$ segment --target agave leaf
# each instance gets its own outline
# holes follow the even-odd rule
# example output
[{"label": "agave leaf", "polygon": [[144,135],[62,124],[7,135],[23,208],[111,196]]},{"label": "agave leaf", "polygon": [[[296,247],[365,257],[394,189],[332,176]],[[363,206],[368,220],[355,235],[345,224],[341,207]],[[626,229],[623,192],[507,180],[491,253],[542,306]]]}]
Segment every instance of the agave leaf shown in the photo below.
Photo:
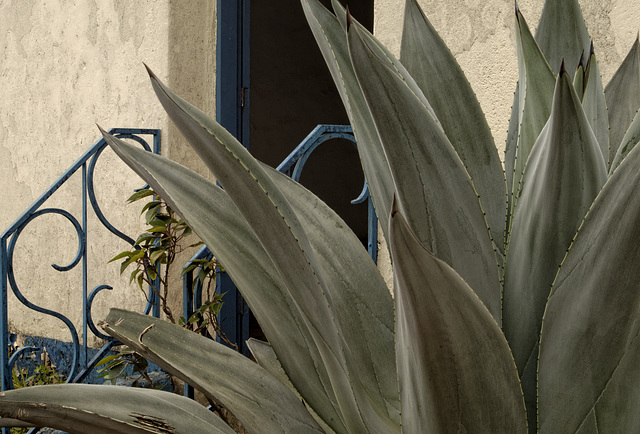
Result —
[{"label": "agave leaf", "polygon": [[577,69],[581,56],[590,53],[591,42],[578,0],[546,0],[544,4],[540,19],[537,28],[535,38],[537,42],[554,72],[558,73],[561,64],[564,60],[566,70],[572,72]]},{"label": "agave leaf", "polygon": [[321,266],[307,235],[285,194],[276,186],[261,163],[254,159],[242,145],[224,128],[165,87],[152,73],[151,80],[157,96],[167,113],[224,188],[240,212],[248,222],[272,261],[292,299],[300,311],[324,363],[341,410],[347,428],[357,431],[363,429],[363,424],[374,423],[378,420],[371,418],[363,418],[361,412],[368,413],[369,401],[359,402],[362,397],[358,388],[353,386],[349,375],[357,376],[357,372],[350,369],[345,358],[349,348],[344,342],[334,309],[339,306],[332,301],[325,281],[315,268]]},{"label": "agave leaf", "polygon": [[200,390],[207,396],[220,402],[234,414],[250,432],[299,432],[318,433],[323,432],[298,398],[287,387],[261,367],[242,355],[212,340],[173,324],[144,315],[113,308],[102,327],[112,336],[135,350],[146,358]]},{"label": "agave leaf", "polygon": [[265,172],[261,164],[227,131],[200,111],[166,88],[153,73],[149,71],[152,85],[166,112],[224,188],[230,198],[247,221],[266,251],[299,308],[303,312],[310,325],[333,351],[339,351],[339,340],[335,322],[327,300],[327,296],[312,268],[313,252],[305,233],[287,200]]},{"label": "agave leaf", "polygon": [[478,192],[493,238],[501,253],[504,253],[504,235],[506,194],[504,173],[491,132],[476,96],[454,56],[428,20],[415,0],[406,0],[401,50],[401,61],[418,84],[433,108],[449,140],[462,160]]},{"label": "agave leaf", "polygon": [[590,56],[586,67],[585,76],[585,87],[583,99],[583,108],[593,131],[598,141],[604,160],[608,167],[610,165],[609,156],[609,124],[606,104],[603,85],[596,57],[592,47]]},{"label": "agave leaf", "polygon": [[390,248],[394,264],[398,372],[401,390],[403,427],[404,432],[496,432],[525,433],[527,429],[524,404],[516,369],[507,343],[499,327],[485,306],[460,276],[444,262],[438,259],[422,246],[399,211],[394,210],[391,217]]},{"label": "agave leaf", "polygon": [[376,413],[364,418],[371,423],[381,417],[385,420],[385,428],[392,430],[400,429],[400,407],[397,378],[395,372],[393,299],[377,268],[355,235],[335,213],[312,193],[286,176],[272,169],[266,169],[276,184],[288,197],[306,231],[316,254],[315,270],[322,277],[333,304],[347,350],[345,355],[354,383],[352,387],[357,397],[361,413],[366,414],[372,409]]},{"label": "agave leaf", "polygon": [[610,173],[612,173],[619,165],[626,156],[637,144],[640,140],[640,109],[636,114],[624,137],[623,138],[620,146],[611,165]]},{"label": "agave leaf", "polygon": [[281,354],[281,361],[299,391],[322,418],[338,432],[345,432],[337,402],[324,365],[317,363],[321,358],[303,318],[281,281],[273,264],[255,235],[226,193],[215,184],[184,167],[165,158],[147,152],[106,134],[106,140],[116,153],[158,193],[189,225],[210,248],[234,281],[242,290],[243,295],[277,354]]},{"label": "agave leaf", "polygon": [[[520,84],[518,81],[514,94],[509,121],[505,146],[504,162],[507,191],[506,224],[505,222],[505,243],[508,244],[508,235],[510,232],[512,217],[511,213],[513,197],[513,181],[515,169],[516,154],[520,122],[519,102]],[[504,246],[506,251],[507,245]]]},{"label": "agave leaf", "polygon": [[88,432],[109,434],[160,433],[190,434],[198,432],[231,434],[235,432],[215,414],[193,400],[171,393],[150,389],[80,384],[58,384],[23,388],[0,393],[0,415],[25,421],[37,426],[46,426],[66,431],[70,433],[84,434]]},{"label": "agave leaf", "polygon": [[610,141],[609,161],[611,162],[616,155],[618,150],[622,143],[625,134],[636,113],[640,107],[640,44],[637,37],[625,59],[616,72],[608,84],[605,89],[606,100],[609,113]]},{"label": "agave leaf", "polygon": [[638,249],[640,210],[640,148],[635,147],[611,176],[594,202],[562,264],[552,288],[543,319],[540,347],[538,400],[541,433],[577,432],[582,425],[585,432],[615,432],[636,432],[640,421],[636,410],[640,404],[640,367],[637,362],[640,351],[638,337],[640,330],[640,293],[637,288],[640,277],[640,255]]},{"label": "agave leaf", "polygon": [[[269,343],[251,338],[246,343],[252,355],[260,365],[264,368],[271,374],[278,379],[294,393],[299,396],[298,391],[294,387],[276,356],[275,352]],[[334,432],[313,410],[312,408],[307,407],[307,409],[322,428],[326,434],[333,434]]]},{"label": "agave leaf", "polygon": [[488,229],[471,180],[460,159],[439,125],[401,77],[374,56],[358,27],[352,26],[349,31],[349,45],[355,70],[376,123],[392,171],[399,204],[412,229],[423,243],[433,250],[436,255],[456,269],[476,292],[496,318],[500,321],[500,278],[495,254]]},{"label": "agave leaf", "polygon": [[550,113],[555,83],[555,77],[538,46],[532,36],[526,22],[519,9],[516,7],[516,27],[518,31],[516,36],[519,76],[518,109],[518,118],[519,122],[517,144],[514,154],[515,160],[512,166],[513,170],[511,190],[513,194],[511,204],[511,215],[517,204],[517,199],[520,191],[522,176],[527,159],[536,140],[547,121]]},{"label": "agave leaf", "polygon": [[[229,215],[234,206],[214,184],[167,160],[152,157],[109,137],[110,144],[116,148],[126,162],[134,167],[151,185],[160,184],[159,193],[173,203],[172,207],[180,211],[183,217],[212,249],[240,288],[296,386],[318,413],[337,431],[341,429],[336,413],[343,414],[330,391],[334,387],[321,367],[316,380],[311,379],[312,387],[306,383],[321,356],[313,345],[313,338],[304,323],[304,318],[274,272],[273,265],[251,231],[238,213]],[[358,405],[362,412],[374,411],[378,416],[369,418],[370,423],[375,424],[381,416],[384,426],[397,426],[399,407],[396,378],[393,370],[394,356],[389,350],[393,345],[393,315],[390,295],[375,265],[362,247],[360,242],[340,218],[308,190],[272,169],[263,165],[263,170],[287,196],[314,248],[315,271],[327,287],[334,306],[340,314],[344,345],[350,349],[348,368],[355,384],[352,388],[360,401]],[[281,321],[291,320],[290,326],[282,327]],[[349,387],[349,380],[343,380],[343,387]],[[212,223],[231,226],[210,227]],[[234,230],[240,236],[238,240],[233,237]],[[332,400],[335,406],[326,408]],[[311,357],[304,351],[312,351]],[[298,351],[292,352],[289,345]]]},{"label": "agave leaf", "polygon": [[582,56],[574,75],[573,85],[579,97],[582,101],[584,97],[586,81],[585,74],[585,68],[584,59]]},{"label": "agave leaf", "polygon": [[258,364],[283,384],[288,387],[291,391],[299,396],[299,392],[295,388],[280,363],[270,343],[253,338],[251,338],[245,342],[251,354]]},{"label": "agave leaf", "polygon": [[426,108],[436,121],[439,124],[436,114],[421,89],[412,76],[401,62],[374,36],[360,23],[352,16],[348,14],[346,9],[340,5],[339,0],[331,0],[333,8],[338,20],[346,33],[348,26],[356,26],[359,30],[361,35],[367,42],[368,47],[372,50],[373,54],[401,77]]},{"label": "agave leaf", "polygon": [[388,220],[394,189],[391,173],[376,129],[352,68],[347,46],[345,32],[335,15],[331,14],[318,0],[301,0],[306,18],[335,83],[352,125],[365,175],[385,238],[388,225]]},{"label": "agave leaf", "polygon": [[554,95],[554,100],[551,115],[533,148],[524,173],[522,190],[514,216],[509,249],[505,267],[503,329],[513,353],[530,412],[529,425],[535,429],[536,379],[534,369],[525,370],[527,366],[535,366],[537,359],[537,347],[542,316],[555,274],[584,216],[607,178],[606,167],[596,138],[592,131],[569,75],[561,68]]}]

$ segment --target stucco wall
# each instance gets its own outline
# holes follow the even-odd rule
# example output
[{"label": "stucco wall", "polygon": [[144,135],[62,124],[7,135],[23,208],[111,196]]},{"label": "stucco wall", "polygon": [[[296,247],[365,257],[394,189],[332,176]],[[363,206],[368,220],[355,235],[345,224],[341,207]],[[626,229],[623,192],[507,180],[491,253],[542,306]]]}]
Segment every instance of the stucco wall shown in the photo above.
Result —
[{"label": "stucco wall", "polygon": [[[428,18],[445,41],[460,64],[477,96],[486,116],[501,157],[503,156],[510,111],[517,78],[517,64],[514,27],[514,2],[510,0],[419,0],[420,5]],[[579,0],[593,42],[604,84],[608,82],[630,49],[640,28],[640,0]],[[391,49],[394,54],[399,55],[404,4],[404,0],[376,0],[374,32],[379,39]],[[530,27],[534,30],[542,12],[543,0],[518,0],[518,5]],[[387,281],[391,283],[391,273],[386,247],[382,247],[379,263]]]},{"label": "stucco wall", "polygon": [[[165,118],[153,95],[144,71],[143,61],[166,71],[168,62],[169,2],[156,0],[124,1],[70,0],[38,1],[0,1],[0,87],[2,91],[0,115],[0,202],[4,205],[0,218],[0,229],[4,230],[14,220],[99,137],[96,122],[105,128],[118,127],[165,128]],[[56,272],[49,264],[53,262],[63,265],[69,263],[76,253],[77,241],[69,223],[62,218],[44,216],[33,221],[20,238],[14,261],[18,285],[30,300],[41,306],[59,310],[77,324],[81,324],[81,266],[67,273]],[[127,246],[124,242],[116,242],[93,217],[89,219],[89,288],[108,282],[115,290],[100,295],[94,313],[96,321],[104,317],[108,306],[117,305],[139,309],[143,302],[141,292],[127,288],[126,280],[119,277],[119,264],[106,264],[108,259]],[[109,149],[101,159],[96,171],[96,193],[107,218],[125,233],[138,234],[142,228],[138,221],[139,206],[125,207],[125,200],[141,182],[135,181],[130,170],[113,156]],[[9,315],[12,328],[26,334],[48,336],[69,341],[69,335],[61,322],[27,310],[10,294]],[[75,176],[49,201],[47,207],[63,206],[80,219],[80,176]]]}]

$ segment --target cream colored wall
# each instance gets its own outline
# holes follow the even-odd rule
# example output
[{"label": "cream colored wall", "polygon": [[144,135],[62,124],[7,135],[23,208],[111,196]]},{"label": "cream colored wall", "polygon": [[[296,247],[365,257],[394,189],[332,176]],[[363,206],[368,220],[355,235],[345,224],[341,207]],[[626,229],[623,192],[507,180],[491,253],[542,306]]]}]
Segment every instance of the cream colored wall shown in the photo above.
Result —
[{"label": "cream colored wall", "polygon": [[[420,6],[456,57],[476,93],[492,131],[499,153],[503,155],[510,110],[517,78],[517,63],[515,47],[514,19],[514,1],[508,0],[419,0]],[[604,84],[608,82],[630,49],[640,29],[640,0],[580,0],[586,23],[592,38]],[[374,34],[397,55],[399,55],[404,4],[404,0],[375,0]],[[518,5],[529,25],[534,29],[541,14],[543,0],[518,0]],[[382,247],[379,263],[389,284],[391,283],[391,272],[386,247]]]},{"label": "cream colored wall", "polygon": [[[144,70],[143,61],[161,70],[168,70],[168,50],[169,0],[122,1],[74,0],[0,1],[0,202],[4,205],[0,218],[0,230],[4,230],[99,137],[96,122],[105,128],[118,127],[166,128],[165,116],[156,102]],[[68,264],[76,253],[77,241],[69,223],[61,217],[44,216],[28,225],[18,244],[14,261],[18,284],[28,299],[41,306],[59,310],[77,324],[81,324],[81,266],[65,274],[55,271],[49,263]],[[105,317],[108,306],[118,305],[140,310],[144,300],[139,290],[128,288],[125,280],[119,277],[119,264],[105,264],[115,253],[126,248],[127,243],[115,241],[94,217],[89,222],[89,290],[98,284],[111,283],[115,290],[99,295],[93,313],[96,321]],[[143,229],[138,220],[139,206],[127,207],[124,202],[133,189],[143,185],[126,166],[117,160],[108,149],[96,169],[96,194],[106,217],[127,234],[137,234]],[[12,329],[23,333],[69,340],[69,334],[60,321],[26,310],[10,293],[9,314]],[[76,175],[48,202],[46,206],[64,206],[80,218],[80,176]]]},{"label": "cream colored wall", "polygon": [[[0,88],[2,92],[0,115],[0,200],[5,206],[0,214],[0,230],[4,230],[100,136],[95,123],[105,128],[120,127],[161,128],[163,138],[163,154],[202,173],[206,172],[187,144],[167,119],[150,86],[143,62],[150,66],[158,76],[183,96],[210,114],[215,115],[215,0],[156,0],[124,1],[72,0],[0,1]],[[61,217],[43,216],[29,224],[20,238],[14,259],[17,284],[27,298],[40,306],[60,311],[81,328],[81,265],[66,273],[55,272],[49,264],[68,264],[76,253],[77,240],[70,224]],[[108,260],[129,245],[110,234],[89,212],[89,290],[100,284],[111,284],[115,290],[104,292],[97,297],[92,317],[97,321],[105,317],[109,307],[118,306],[140,311],[146,303],[143,294],[119,275],[119,263],[106,264]],[[140,204],[126,206],[126,198],[144,183],[107,149],[101,158],[96,171],[96,194],[102,210],[115,227],[134,238],[145,229],[139,217]],[[23,334],[70,340],[69,332],[60,321],[25,309],[11,293],[9,299],[10,328]],[[80,175],[76,175],[46,203],[47,207],[63,206],[81,220]],[[175,278],[174,312],[180,315],[181,283]],[[189,253],[179,260],[188,260]],[[181,264],[176,266],[179,277]]]}]

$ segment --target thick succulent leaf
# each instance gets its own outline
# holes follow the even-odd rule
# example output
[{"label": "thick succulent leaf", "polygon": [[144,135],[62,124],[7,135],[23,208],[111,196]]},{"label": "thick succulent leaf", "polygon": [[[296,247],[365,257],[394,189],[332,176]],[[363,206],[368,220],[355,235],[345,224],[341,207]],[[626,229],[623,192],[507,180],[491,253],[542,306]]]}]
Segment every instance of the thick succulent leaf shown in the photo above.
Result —
[{"label": "thick succulent leaf", "polygon": [[291,382],[279,361],[271,345],[267,342],[253,338],[249,338],[246,342],[248,348],[252,356],[258,364],[287,387],[294,393],[299,395],[299,392],[295,388]]},{"label": "thick succulent leaf", "polygon": [[356,26],[352,26],[349,31],[349,44],[355,71],[375,120],[393,175],[399,203],[412,229],[424,245],[428,246],[436,255],[456,269],[476,292],[496,318],[500,322],[500,278],[496,257],[490,236],[473,184],[460,159],[438,123],[397,73],[378,60]]},{"label": "thick succulent leaf", "polygon": [[352,15],[348,14],[346,8],[343,7],[338,0],[331,0],[334,11],[339,22],[346,32],[349,26],[356,26],[358,29],[362,38],[366,40],[368,46],[376,57],[382,61],[386,66],[393,70],[399,75],[436,120],[439,123],[435,112],[419,86],[413,77],[399,60],[367,29],[358,21]]},{"label": "thick succulent leaf", "polygon": [[235,432],[215,414],[193,400],[172,393],[150,389],[130,388],[111,386],[79,384],[60,384],[17,389],[0,393],[0,415],[25,421],[37,426],[46,426],[77,434],[96,433],[112,434],[159,433],[218,433],[231,434]]},{"label": "thick succulent leaf", "polygon": [[583,108],[592,129],[598,141],[605,162],[608,167],[610,163],[609,156],[609,123],[603,85],[596,57],[592,49],[585,71],[585,86],[583,100]]},{"label": "thick succulent leaf", "polygon": [[509,249],[505,267],[503,329],[513,353],[522,382],[530,413],[529,424],[535,429],[536,378],[534,369],[524,370],[529,365],[535,366],[537,359],[537,347],[542,317],[553,279],[578,228],[594,199],[607,179],[607,173],[598,142],[590,127],[579,98],[567,73],[562,69],[556,85],[551,115],[533,148],[524,173],[522,190],[514,216]]},{"label": "thick succulent leaf", "polygon": [[539,403],[540,433],[579,432],[625,433],[638,431],[639,420],[637,409],[640,404],[640,366],[638,362],[640,352],[638,336],[640,331],[640,293],[637,288],[640,277],[640,255],[638,249],[640,234],[640,148],[635,147],[610,177],[586,217],[556,277],[543,319],[540,347],[538,399]]},{"label": "thick succulent leaf", "polygon": [[401,61],[418,84],[431,105],[444,130],[446,135],[465,165],[478,192],[493,238],[500,251],[504,254],[504,235],[506,196],[505,176],[492,135],[479,103],[469,83],[454,56],[423,13],[416,0],[406,0],[401,50]]},{"label": "thick succulent leaf", "polygon": [[511,115],[510,115],[505,146],[504,162],[506,183],[507,183],[507,202],[505,232],[504,236],[507,243],[509,236],[512,218],[511,214],[513,197],[513,179],[515,170],[516,152],[519,134],[520,118],[519,104],[520,84],[517,82],[511,109]]},{"label": "thick succulent leaf", "polygon": [[608,84],[605,89],[606,100],[609,114],[610,138],[610,142],[609,161],[612,161],[622,143],[625,134],[636,113],[640,108],[640,44],[637,38],[623,62]]},{"label": "thick succulent leaf", "polygon": [[541,15],[537,28],[535,38],[537,42],[554,72],[558,72],[564,59],[566,70],[571,72],[575,71],[582,55],[587,55],[590,51],[591,42],[578,0],[546,0]]},{"label": "thick succulent leaf", "polygon": [[[295,388],[284,370],[270,344],[266,342],[252,338],[250,338],[246,343],[252,355],[256,360],[258,364],[264,368],[272,375],[277,378],[294,393],[299,396],[299,392]],[[335,432],[309,407],[307,409],[322,428],[326,434],[332,434]]]},{"label": "thick succulent leaf", "polygon": [[[346,359],[350,350],[342,335],[335,311],[340,305],[332,301],[327,281],[317,270],[323,266],[323,258],[317,258],[309,239],[286,195],[277,187],[265,168],[224,128],[165,87],[152,73],[152,83],[157,96],[170,117],[224,188],[240,212],[250,225],[271,259],[286,288],[300,311],[325,365],[346,425],[351,430],[362,430],[364,425],[389,422],[370,417],[370,404],[365,393],[364,398],[356,380],[358,374]],[[373,416],[379,413],[373,411]]]},{"label": "thick succulent leaf", "polygon": [[[308,373],[317,370],[314,366],[321,359],[304,324],[304,318],[274,273],[273,266],[247,225],[241,225],[237,220],[243,220],[239,214],[227,216],[234,207],[223,192],[212,183],[169,161],[152,157],[126,145],[110,139],[121,152],[123,159],[134,166],[143,164],[142,175],[152,185],[161,183],[160,194],[174,202],[174,207],[212,249],[240,288],[297,388],[320,415],[337,431],[341,428],[331,407],[327,407],[334,398],[331,392],[334,387],[320,366],[317,380],[311,379],[313,388],[306,384]],[[286,194],[314,249],[315,271],[326,286],[333,306],[338,313],[345,347],[349,348],[347,366],[354,384],[350,386],[348,380],[342,379],[342,387],[351,387],[357,396],[359,409],[363,414],[376,413],[367,417],[368,424],[398,427],[399,407],[393,352],[393,314],[391,297],[383,280],[361,243],[344,222],[311,192],[273,169],[263,166],[265,172],[280,190]],[[291,320],[290,326],[282,327],[282,321]],[[234,240],[233,231],[237,232],[242,239]],[[265,292],[265,285],[273,286]],[[255,268],[254,261],[261,265]]]},{"label": "thick succulent leaf", "polygon": [[527,429],[524,404],[516,368],[507,343],[499,327],[482,302],[458,274],[445,263],[434,256],[420,244],[399,211],[394,211],[391,218],[390,248],[394,263],[398,372],[401,391],[403,432],[421,433],[434,432],[525,433]]},{"label": "thick succulent leaf", "polygon": [[312,193],[286,176],[272,169],[265,168],[272,177],[273,181],[287,196],[305,229],[316,254],[315,270],[322,278],[333,304],[345,344],[345,353],[348,369],[354,379],[352,387],[357,397],[359,408],[365,417],[366,423],[377,424],[376,419],[382,418],[386,430],[398,430],[400,422],[400,406],[395,365],[393,324],[394,318],[392,297],[375,264],[354,234],[338,216]]},{"label": "thick succulent leaf", "polygon": [[243,295],[290,377],[306,400],[324,420],[338,432],[345,432],[339,409],[325,366],[317,362],[321,357],[301,313],[286,290],[273,264],[250,227],[225,192],[215,184],[184,167],[167,159],[144,151],[112,136],[106,135],[107,142],[121,158],[153,188],[189,225],[210,248],[223,265],[233,280],[242,290]]},{"label": "thick succulent leaf", "polygon": [[584,64],[584,60],[582,57],[575,72],[573,82],[574,87],[581,100],[584,98],[586,79],[585,74],[585,69],[586,65]]},{"label": "thick succulent leaf", "polygon": [[260,163],[227,131],[213,120],[165,87],[154,74],[150,72],[151,81],[156,95],[170,117],[220,183],[259,239],[293,298],[321,340],[317,345],[327,345],[339,360],[339,335],[326,293],[313,269],[313,252],[305,233],[286,198],[274,184]]},{"label": "thick succulent leaf", "polygon": [[532,148],[548,119],[550,113],[555,83],[555,77],[538,46],[532,36],[525,20],[520,11],[516,7],[516,23],[517,33],[516,38],[518,58],[519,77],[518,106],[518,118],[519,124],[518,133],[511,189],[513,193],[511,204],[511,214],[516,205],[521,185],[522,174]]},{"label": "thick succulent leaf", "polygon": [[636,112],[635,117],[624,136],[611,165],[610,174],[614,171],[631,150],[640,142],[640,110]]},{"label": "thick succulent leaf", "polygon": [[350,120],[357,141],[359,153],[363,168],[381,226],[385,237],[388,226],[388,219],[394,188],[391,173],[376,129],[354,73],[349,56],[345,32],[335,15],[331,14],[318,0],[301,0],[306,18],[335,83]]},{"label": "thick succulent leaf", "polygon": [[233,413],[250,432],[261,432],[318,433],[322,431],[297,396],[278,380],[257,364],[235,351],[212,340],[173,324],[148,316],[119,309],[112,309],[102,327],[111,335],[172,374],[202,391],[206,396],[221,403]]}]

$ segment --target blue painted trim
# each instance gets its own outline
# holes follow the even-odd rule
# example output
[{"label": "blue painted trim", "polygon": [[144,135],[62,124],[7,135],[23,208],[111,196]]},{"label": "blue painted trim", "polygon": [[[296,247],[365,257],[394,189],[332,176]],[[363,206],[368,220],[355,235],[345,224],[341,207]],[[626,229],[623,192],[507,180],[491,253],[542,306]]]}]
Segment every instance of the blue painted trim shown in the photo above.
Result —
[{"label": "blue painted trim", "polygon": [[[216,81],[216,120],[246,147],[250,147],[250,0],[217,0],[217,14],[218,36],[216,55],[217,74]],[[233,282],[222,274],[218,280],[216,290],[220,293],[225,293],[225,301],[219,316],[219,320],[228,336],[238,336],[231,341],[237,343],[244,354],[249,354],[244,342],[249,338],[249,317],[248,310],[243,308],[244,301]]]}]

